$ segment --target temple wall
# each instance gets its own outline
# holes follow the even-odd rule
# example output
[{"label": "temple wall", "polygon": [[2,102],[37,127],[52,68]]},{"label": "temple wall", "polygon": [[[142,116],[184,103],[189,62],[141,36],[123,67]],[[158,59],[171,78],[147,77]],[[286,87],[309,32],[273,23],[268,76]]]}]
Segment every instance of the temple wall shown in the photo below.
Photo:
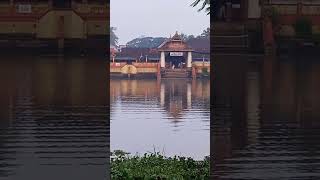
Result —
[{"label": "temple wall", "polygon": [[34,28],[35,23],[33,22],[15,22],[14,24],[15,28],[14,26],[14,31],[15,33],[19,33],[34,34],[36,31],[35,26]]},{"label": "temple wall", "polygon": [[109,22],[106,20],[88,20],[87,25],[87,31],[89,36],[100,35],[105,35],[109,30],[108,31]]},{"label": "temple wall", "polygon": [[60,16],[64,16],[64,34],[65,38],[78,39],[83,39],[87,37],[87,33],[90,36],[103,35],[107,35],[109,30],[108,27],[108,11],[104,5],[94,4],[85,5],[83,4],[78,4],[74,5],[74,10],[56,11],[58,10],[50,10],[48,3],[31,3],[31,12],[26,14],[20,14],[14,10],[11,15],[11,6],[7,3],[0,3],[0,34],[13,34],[17,33],[30,34],[36,33],[36,37],[40,38],[49,39],[53,39],[57,38],[59,25]]},{"label": "temple wall", "polygon": [[261,14],[261,8],[259,4],[259,1],[255,0],[248,0],[248,18],[260,18]]},{"label": "temple wall", "polygon": [[37,37],[40,38],[56,38],[58,31],[58,27],[57,23],[58,19],[56,16],[56,13],[53,11],[51,11],[49,12],[39,20],[39,22],[37,32]]},{"label": "temple wall", "polygon": [[71,11],[51,11],[48,13],[40,19],[37,37],[42,38],[56,38],[58,34],[59,22],[59,17],[64,17],[64,37],[67,38],[72,38],[81,39],[85,37],[85,33],[84,22],[81,18],[73,12]]}]

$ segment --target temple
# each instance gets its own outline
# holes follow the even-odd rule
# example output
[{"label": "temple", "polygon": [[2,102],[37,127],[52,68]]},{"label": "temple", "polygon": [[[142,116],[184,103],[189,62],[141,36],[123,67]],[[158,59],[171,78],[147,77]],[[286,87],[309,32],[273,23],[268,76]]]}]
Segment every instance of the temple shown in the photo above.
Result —
[{"label": "temple", "polygon": [[[159,46],[158,50],[160,53],[160,60],[161,68],[165,69],[169,68],[187,68],[191,69],[192,65],[192,53],[194,50],[185,43],[178,34],[177,31],[176,33],[172,38],[167,41],[166,41]],[[187,58],[185,58],[185,53],[187,53]]]},{"label": "temple", "polygon": [[120,51],[116,51],[114,47],[110,47],[111,54],[110,61],[110,69],[112,77],[135,77],[142,76],[146,77],[169,78],[188,78],[209,77],[210,69],[210,52],[209,39],[208,41],[208,47],[203,48],[203,44],[207,44],[200,41],[202,39],[194,40],[194,44],[198,48],[193,48],[186,42],[180,36],[177,31],[174,36],[167,39],[158,47],[154,48],[124,48]]},{"label": "temple", "polygon": [[79,48],[105,49],[109,46],[106,41],[109,30],[108,28],[109,24],[108,20],[109,16],[108,5],[107,1],[89,0],[31,0],[27,1],[19,0],[0,0],[0,33],[1,39],[0,46],[9,48],[16,47],[36,47],[57,48],[61,49],[68,48]]}]

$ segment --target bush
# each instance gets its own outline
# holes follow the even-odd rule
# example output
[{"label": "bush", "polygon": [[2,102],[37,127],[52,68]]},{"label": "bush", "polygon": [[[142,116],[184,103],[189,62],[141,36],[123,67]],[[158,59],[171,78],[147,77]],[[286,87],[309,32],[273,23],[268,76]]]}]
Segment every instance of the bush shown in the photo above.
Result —
[{"label": "bush", "polygon": [[294,25],[295,30],[296,34],[296,36],[301,38],[310,37],[312,34],[312,24],[310,20],[306,18],[302,18],[298,19]]},{"label": "bush", "polygon": [[158,153],[154,153],[144,154],[144,156],[131,156],[126,153],[121,153],[119,150],[117,153],[113,153],[114,158],[111,158],[111,178],[114,180],[125,180],[129,179],[136,180],[146,180],[144,179],[153,180],[169,180],[173,179],[180,180],[205,180],[209,179],[209,158],[207,158],[202,161],[196,161],[191,158],[179,157],[180,156],[170,157],[166,157]]},{"label": "bush", "polygon": [[202,74],[204,75],[208,75],[208,68],[204,67],[202,69]]}]

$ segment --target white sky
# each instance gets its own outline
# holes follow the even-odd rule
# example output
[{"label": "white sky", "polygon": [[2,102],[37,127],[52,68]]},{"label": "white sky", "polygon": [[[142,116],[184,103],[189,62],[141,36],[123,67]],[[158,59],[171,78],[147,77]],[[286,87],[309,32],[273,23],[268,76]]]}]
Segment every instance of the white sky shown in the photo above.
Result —
[{"label": "white sky", "polygon": [[190,35],[198,35],[210,25],[210,17],[205,11],[197,12],[200,6],[195,8],[190,6],[194,0],[111,0],[110,11],[110,25],[117,28],[115,33],[119,38],[119,44],[124,45],[129,41],[142,35],[146,36],[165,37],[172,35],[177,31]]}]

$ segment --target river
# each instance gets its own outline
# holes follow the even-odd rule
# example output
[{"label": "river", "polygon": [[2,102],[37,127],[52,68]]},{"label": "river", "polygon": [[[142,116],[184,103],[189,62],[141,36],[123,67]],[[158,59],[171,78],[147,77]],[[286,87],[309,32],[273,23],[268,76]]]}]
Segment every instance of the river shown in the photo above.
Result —
[{"label": "river", "polygon": [[107,84],[105,62],[103,58],[90,58],[86,57],[80,58],[46,57],[13,56],[8,57],[1,57],[0,68],[0,142],[0,179],[13,179],[17,180],[36,179],[56,180],[71,179],[83,180],[94,179],[108,179],[109,159],[109,132]]},{"label": "river", "polygon": [[169,156],[174,156],[174,155],[191,157],[200,161],[210,154],[210,104],[210,81],[202,80],[172,79],[163,79],[161,80],[110,80],[111,138],[111,150],[122,150],[133,155],[142,155],[149,152],[159,152],[164,155]]},{"label": "river", "polygon": [[[214,179],[222,180],[243,179],[253,179],[260,180],[267,179],[271,180],[282,179],[299,179],[303,180],[320,178],[320,146],[319,142],[320,134],[320,126],[319,119],[320,115],[319,86],[320,79],[319,72],[320,64],[316,58],[308,57],[285,57],[281,58],[265,57],[261,57],[253,61],[236,66],[242,70],[234,69],[225,73],[237,80],[233,90],[219,81],[220,84],[228,89],[229,93],[234,95],[231,105],[227,106],[226,103],[216,103],[215,111],[216,116],[212,123],[212,152],[213,156],[212,161],[212,172]],[[238,62],[246,59],[242,57],[231,57],[222,59],[225,61],[234,59]],[[223,111],[226,115],[221,117]],[[219,92],[218,96],[223,93]]]}]

